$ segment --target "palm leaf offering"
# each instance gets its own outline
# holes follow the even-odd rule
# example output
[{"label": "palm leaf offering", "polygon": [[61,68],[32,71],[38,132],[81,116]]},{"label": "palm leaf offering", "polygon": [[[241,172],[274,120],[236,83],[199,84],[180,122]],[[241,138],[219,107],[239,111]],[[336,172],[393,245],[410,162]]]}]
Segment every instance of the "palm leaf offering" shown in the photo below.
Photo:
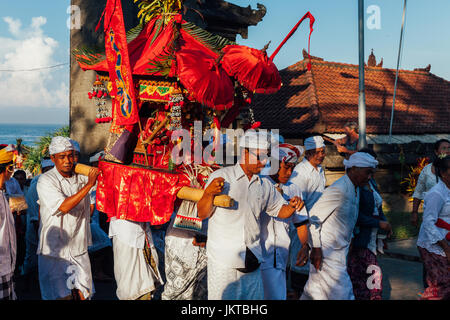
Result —
[{"label": "palm leaf offering", "polygon": [[183,5],[181,0],[134,0],[135,3],[140,2],[138,6],[140,10],[138,14],[139,19],[141,24],[145,24],[156,17],[161,16],[165,26],[174,16],[180,12]]}]

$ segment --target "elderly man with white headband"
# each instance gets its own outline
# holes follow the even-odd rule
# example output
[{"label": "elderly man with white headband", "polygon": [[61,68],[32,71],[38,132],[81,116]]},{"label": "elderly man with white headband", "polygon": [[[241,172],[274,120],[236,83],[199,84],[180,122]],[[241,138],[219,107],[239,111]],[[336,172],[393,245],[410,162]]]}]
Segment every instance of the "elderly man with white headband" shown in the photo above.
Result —
[{"label": "elderly man with white headband", "polygon": [[[308,232],[307,227],[308,219],[306,209],[303,207],[300,211],[296,211],[290,218],[282,219],[263,213],[261,217],[261,244],[263,252],[264,261],[261,266],[265,300],[287,300],[286,270],[289,259],[289,249],[291,241],[290,232],[296,233],[301,243],[307,243],[308,239]],[[289,144],[284,143],[272,149],[272,160],[279,162],[279,170],[272,176],[263,178],[269,180],[278,190],[287,202],[294,197],[302,198],[301,190],[289,181],[292,172],[303,152],[303,148]],[[304,265],[308,257],[308,252],[300,257],[301,264]]]},{"label": "elderly man with white headband", "polygon": [[[308,213],[320,197],[325,189],[326,179],[324,171],[321,165],[325,158],[325,145],[322,136],[312,136],[304,140],[305,156],[301,162],[297,164],[290,178],[290,182],[298,187],[302,193],[302,198],[305,203],[306,209]],[[296,294],[302,291],[305,284],[308,278],[309,270],[309,262],[302,266],[296,264],[297,258],[298,251],[309,254],[310,249],[307,243],[300,243],[298,238],[295,232],[291,232],[291,240],[290,261],[291,271],[290,275],[292,288]]]},{"label": "elderly man with white headband", "polygon": [[373,174],[378,163],[369,153],[357,152],[350,156],[349,160],[344,160],[344,165],[347,173],[326,189],[320,198],[309,212],[311,241],[310,272],[301,300],[354,300],[352,284],[347,269],[347,257],[354,227],[358,216],[359,194],[359,187],[366,185]]},{"label": "elderly man with white headband", "polygon": [[[26,217],[26,235],[25,233],[26,246],[23,272],[28,283],[34,279],[37,271],[38,261],[36,254],[39,240],[38,236],[39,220],[39,209],[37,187],[37,183],[42,174],[40,174],[33,178],[31,182],[28,190],[25,196],[28,207]],[[54,167],[54,163],[49,159],[43,159],[41,162],[41,172],[44,173],[48,171]]]},{"label": "elderly man with white headband", "polygon": [[[261,229],[261,215],[264,211],[270,216],[276,216],[280,218],[289,218],[296,210],[300,210],[303,203],[299,197],[294,197],[287,203],[282,196],[267,179],[263,179],[258,175],[264,167],[268,159],[268,152],[271,146],[270,137],[267,133],[248,130],[240,140],[240,160],[236,165],[223,168],[212,173],[205,187],[204,195],[197,204],[198,216],[202,219],[209,219],[207,249],[208,264],[207,268],[208,300],[247,300],[264,299],[263,288],[260,265],[263,259],[260,241]],[[214,197],[221,193],[226,194],[235,200],[235,205],[230,208],[215,207],[213,203]]]},{"label": "elderly man with white headband", "polygon": [[79,300],[90,299],[94,292],[90,263],[88,253],[88,247],[91,243],[91,235],[89,222],[90,216],[90,206],[89,191],[95,184],[99,173],[97,168],[91,168],[88,177],[74,173],[74,147],[67,137],[57,136],[52,139],[49,148],[50,158],[56,164],[54,168],[41,175],[37,184],[37,191],[39,199],[40,211],[39,241],[37,254],[41,295],[44,300],[62,299],[67,300]]}]

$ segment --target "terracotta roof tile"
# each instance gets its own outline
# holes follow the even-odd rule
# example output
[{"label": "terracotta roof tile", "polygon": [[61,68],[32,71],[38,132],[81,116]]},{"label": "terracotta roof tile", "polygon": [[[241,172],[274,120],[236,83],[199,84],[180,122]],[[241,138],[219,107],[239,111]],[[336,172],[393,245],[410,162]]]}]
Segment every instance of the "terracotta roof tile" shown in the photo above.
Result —
[{"label": "terracotta roof tile", "polygon": [[[262,122],[262,128],[279,128],[282,134],[300,134],[304,132],[343,132],[343,125],[348,121],[357,121],[358,117],[359,74],[357,65],[316,60],[311,59],[312,67],[311,71],[306,70],[307,58],[279,72],[284,86],[276,93],[271,95],[256,95],[252,104],[256,120]],[[393,130],[393,134],[450,133],[450,82],[424,70],[400,70],[396,96]],[[395,70],[378,67],[365,67],[365,86],[367,121],[367,133],[388,134],[392,104],[395,75]]]}]

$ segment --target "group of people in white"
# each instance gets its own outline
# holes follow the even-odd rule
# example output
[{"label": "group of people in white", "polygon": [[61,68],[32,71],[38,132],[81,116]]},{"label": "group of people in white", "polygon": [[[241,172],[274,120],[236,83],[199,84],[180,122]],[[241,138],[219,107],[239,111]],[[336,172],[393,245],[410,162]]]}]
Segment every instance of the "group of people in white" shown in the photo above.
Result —
[{"label": "group of people in white", "polygon": [[[382,199],[373,178],[378,162],[375,154],[369,150],[354,152],[344,161],[345,175],[326,188],[325,174],[321,165],[325,157],[325,145],[321,136],[314,136],[304,140],[304,146],[297,146],[283,142],[266,132],[248,130],[240,140],[240,159],[235,165],[220,168],[210,174],[201,199],[187,207],[182,206],[174,213],[166,232],[164,249],[158,248],[149,224],[112,218],[109,227],[109,236],[112,240],[117,298],[124,300],[152,300],[158,288],[162,289],[161,299],[258,300],[285,300],[292,289],[292,271],[303,273],[306,283],[297,297],[302,300],[315,299],[381,299],[381,287],[367,285],[367,267],[377,264],[376,258],[379,235],[389,236],[391,228],[381,209]],[[39,277],[42,299],[90,300],[95,293],[88,250],[91,243],[91,197],[99,172],[94,166],[87,177],[74,173],[74,165],[77,161],[74,144],[66,137],[54,137],[49,148],[52,166],[35,180],[39,212],[39,223],[37,248]],[[448,154],[435,162],[435,173],[439,181],[425,197],[424,222],[421,229],[418,244],[427,267],[429,291],[442,298],[447,297],[449,292],[448,267],[450,256],[447,227],[450,222],[450,175]],[[14,224],[5,189],[0,195],[0,299],[15,299],[13,275],[15,260],[15,243]],[[180,210],[191,210],[202,222],[202,231],[186,230],[175,227],[174,220]],[[0,151],[0,185],[10,178],[14,154],[5,148]],[[214,207],[214,197],[220,194],[227,194],[235,201],[232,207]],[[264,174],[269,162],[278,164],[277,173]]]}]

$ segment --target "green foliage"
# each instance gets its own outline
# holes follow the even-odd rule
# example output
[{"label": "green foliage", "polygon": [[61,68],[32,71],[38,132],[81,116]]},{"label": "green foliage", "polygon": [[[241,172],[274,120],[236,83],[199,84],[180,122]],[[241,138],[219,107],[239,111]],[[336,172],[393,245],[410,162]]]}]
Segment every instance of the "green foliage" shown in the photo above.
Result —
[{"label": "green foliage", "polygon": [[197,40],[210,49],[219,53],[227,45],[232,45],[237,43],[232,41],[218,35],[213,34],[201,28],[194,24],[189,22],[182,23],[183,30],[187,32]]},{"label": "green foliage", "polygon": [[52,138],[56,136],[60,136],[69,137],[70,135],[70,126],[65,126],[52,132],[48,132],[45,136],[42,136],[35,147],[28,147],[28,153],[25,160],[23,166],[35,175],[39,174],[41,170],[41,162],[44,157],[49,157],[49,153],[48,149],[51,142]]},{"label": "green foliage", "polygon": [[[391,239],[399,240],[404,239],[415,237],[418,235],[419,229],[410,224],[410,212],[385,212],[385,215],[389,223],[391,224],[393,232]],[[422,221],[422,215],[420,212],[419,215],[418,224],[420,225]]]}]

